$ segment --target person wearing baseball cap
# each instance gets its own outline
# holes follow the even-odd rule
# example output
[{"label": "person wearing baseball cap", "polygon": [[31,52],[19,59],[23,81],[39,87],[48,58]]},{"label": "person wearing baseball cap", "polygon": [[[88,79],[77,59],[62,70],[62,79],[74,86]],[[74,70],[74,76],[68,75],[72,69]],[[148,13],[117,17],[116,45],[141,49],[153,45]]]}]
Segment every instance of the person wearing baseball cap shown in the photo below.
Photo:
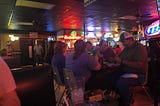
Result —
[{"label": "person wearing baseball cap", "polygon": [[132,94],[129,89],[132,85],[133,86],[143,83],[143,82],[145,79],[145,73],[146,73],[148,69],[147,52],[146,47],[145,47],[141,44],[135,40],[134,41],[134,36],[128,32],[125,32],[121,33],[119,40],[120,41],[123,43],[124,47],[124,48],[121,53],[117,56],[115,56],[115,62],[119,63],[120,65],[120,70],[113,74],[113,78],[115,78],[116,82],[117,83],[114,83],[118,93],[119,93],[121,98],[121,102],[122,106],[130,106],[130,104],[134,102],[131,101],[133,101]]},{"label": "person wearing baseball cap", "polygon": [[124,42],[129,39],[132,39],[132,42],[134,40],[134,36],[128,32],[124,32],[122,33],[121,34],[119,40],[121,42],[125,45],[123,46],[128,46],[126,45],[125,44]]}]

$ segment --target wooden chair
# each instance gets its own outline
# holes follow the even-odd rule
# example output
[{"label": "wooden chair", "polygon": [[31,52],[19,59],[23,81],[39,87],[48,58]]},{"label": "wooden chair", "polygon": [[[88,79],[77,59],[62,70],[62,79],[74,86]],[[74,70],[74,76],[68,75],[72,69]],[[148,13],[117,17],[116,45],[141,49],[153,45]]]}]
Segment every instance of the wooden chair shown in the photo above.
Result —
[{"label": "wooden chair", "polygon": [[[131,91],[134,97],[134,94],[139,92],[143,90],[145,94],[150,101],[153,101],[151,96],[149,92],[148,93],[148,88],[149,88],[147,84],[148,84],[148,69],[145,75],[145,79],[143,83],[136,85],[133,86],[128,89],[130,89],[130,93]],[[125,78],[137,79],[138,77],[138,75],[134,74],[130,73],[132,74],[125,74],[120,77]],[[132,102],[134,102],[133,100]]]},{"label": "wooden chair", "polygon": [[64,69],[64,76],[65,82],[64,80],[67,91],[66,89],[66,98],[68,102],[69,105],[75,105],[77,104],[74,104],[72,98],[71,97],[72,93],[71,93],[73,90],[76,85],[77,87],[77,81],[74,75],[72,70],[65,68]]},{"label": "wooden chair", "polygon": [[72,70],[65,68],[64,69],[64,76],[65,82],[64,80],[66,87],[72,87],[75,83],[76,85],[76,79],[72,71]]},{"label": "wooden chair", "polygon": [[66,88],[64,84],[62,82],[60,78],[59,72],[57,68],[58,67],[56,67],[52,65],[52,69],[53,81],[55,93],[56,101],[56,106],[64,106],[66,102],[65,98],[64,98],[66,90]]},{"label": "wooden chair", "polygon": [[147,84],[148,84],[148,72],[147,70],[144,82],[142,84],[131,87],[130,89],[133,94],[137,92],[139,92],[143,90],[148,99],[152,102],[153,102],[153,100],[150,93],[148,92],[149,88]]}]

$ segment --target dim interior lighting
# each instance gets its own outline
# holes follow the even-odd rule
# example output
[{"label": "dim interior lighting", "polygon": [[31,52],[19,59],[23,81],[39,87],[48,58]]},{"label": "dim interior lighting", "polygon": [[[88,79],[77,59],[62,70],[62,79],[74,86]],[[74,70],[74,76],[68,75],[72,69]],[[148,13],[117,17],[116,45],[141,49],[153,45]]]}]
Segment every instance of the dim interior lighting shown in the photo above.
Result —
[{"label": "dim interior lighting", "polygon": [[102,37],[102,33],[101,32],[97,32],[96,35],[98,38]]},{"label": "dim interior lighting", "polygon": [[80,36],[70,36],[64,35],[64,37],[62,38],[71,40],[75,39],[74,40],[83,38]]},{"label": "dim interior lighting", "polygon": [[88,27],[88,29],[87,27],[88,31],[94,31],[94,27]]},{"label": "dim interior lighting", "polygon": [[16,35],[15,40],[19,40],[19,36],[18,38]]},{"label": "dim interior lighting", "polygon": [[54,39],[54,38],[50,36],[49,38],[48,36],[48,41],[53,41]]},{"label": "dim interior lighting", "polygon": [[117,38],[119,34],[114,34],[114,37]]},{"label": "dim interior lighting", "polygon": [[113,37],[114,41],[118,42],[119,40],[119,38],[114,38]]},{"label": "dim interior lighting", "polygon": [[18,36],[10,35],[9,36],[11,41],[19,40],[19,37]]},{"label": "dim interior lighting", "polygon": [[113,38],[113,35],[110,33],[105,33],[104,38],[109,38],[109,37]]},{"label": "dim interior lighting", "polygon": [[15,35],[10,34],[9,37],[13,37]]},{"label": "dim interior lighting", "polygon": [[74,37],[78,34],[77,33],[76,31],[72,31],[71,34],[72,37]]},{"label": "dim interior lighting", "polygon": [[95,29],[99,31],[101,30],[101,27],[96,27]]},{"label": "dim interior lighting", "polygon": [[154,22],[150,25],[145,28],[145,33],[147,36],[151,36],[160,34],[160,20],[158,20]]},{"label": "dim interior lighting", "polygon": [[89,32],[88,35],[89,38],[95,38],[95,36],[93,32]]},{"label": "dim interior lighting", "polygon": [[15,37],[11,37],[11,39],[10,37],[11,41],[15,41]]},{"label": "dim interior lighting", "polygon": [[81,35],[84,36],[84,31],[83,32],[82,30]]},{"label": "dim interior lighting", "polygon": [[90,5],[91,4],[97,0],[84,0],[84,7],[86,7]]}]

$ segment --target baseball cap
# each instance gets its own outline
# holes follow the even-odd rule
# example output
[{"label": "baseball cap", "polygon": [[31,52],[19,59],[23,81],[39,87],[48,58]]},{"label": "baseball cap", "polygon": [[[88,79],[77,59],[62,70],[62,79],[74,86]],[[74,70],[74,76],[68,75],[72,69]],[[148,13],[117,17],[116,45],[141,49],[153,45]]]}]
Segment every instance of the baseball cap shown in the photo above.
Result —
[{"label": "baseball cap", "polygon": [[129,34],[131,33],[126,32],[122,32],[120,35],[119,41],[123,42],[125,39],[130,38],[132,37],[133,39],[133,35]]}]

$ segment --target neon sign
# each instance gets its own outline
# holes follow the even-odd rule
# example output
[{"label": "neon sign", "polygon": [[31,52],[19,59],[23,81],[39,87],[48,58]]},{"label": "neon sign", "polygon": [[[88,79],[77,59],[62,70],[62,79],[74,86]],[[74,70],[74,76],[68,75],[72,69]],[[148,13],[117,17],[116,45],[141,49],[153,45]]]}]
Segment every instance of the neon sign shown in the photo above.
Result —
[{"label": "neon sign", "polygon": [[65,40],[75,40],[83,38],[75,31],[73,31],[69,34],[65,34],[64,37]]},{"label": "neon sign", "polygon": [[74,36],[76,37],[68,36],[64,35],[64,39],[67,40],[75,40],[83,38],[80,36]]},{"label": "neon sign", "polygon": [[160,34],[160,20],[158,20],[152,23],[152,24],[147,27],[146,26],[145,33],[147,36],[151,36]]}]

